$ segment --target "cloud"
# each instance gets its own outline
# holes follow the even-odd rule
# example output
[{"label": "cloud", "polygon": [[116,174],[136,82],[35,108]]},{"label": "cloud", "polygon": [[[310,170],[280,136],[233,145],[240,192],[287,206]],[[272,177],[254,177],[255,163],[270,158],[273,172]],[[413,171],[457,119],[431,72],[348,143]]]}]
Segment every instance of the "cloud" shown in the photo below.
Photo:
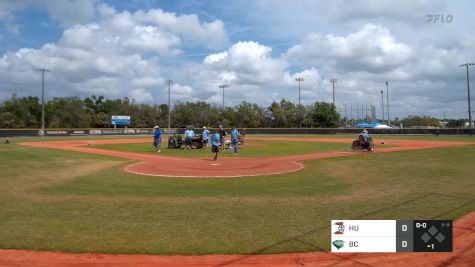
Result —
[{"label": "cloud", "polygon": [[444,9],[445,5],[444,1],[440,0],[426,0],[408,1],[388,0],[384,1],[370,0],[353,0],[350,5],[345,1],[339,1],[339,8],[340,11],[338,15],[342,20],[347,20],[375,18],[381,18],[403,20],[420,21],[425,19],[425,14],[432,14],[436,11],[440,11]]},{"label": "cloud", "polygon": [[148,103],[152,102],[153,98],[153,97],[150,92],[149,92],[142,88],[138,88],[131,90],[128,95],[132,99],[133,99],[138,102],[148,102]]},{"label": "cloud", "polygon": [[115,16],[106,17],[98,23],[79,24],[65,30],[59,44],[69,47],[100,53],[108,54],[113,53],[140,54],[146,52],[154,52],[162,55],[177,54],[179,51],[177,47],[181,44],[181,40],[178,36],[171,32],[165,32],[154,26],[142,24],[138,23],[129,12],[115,13]]},{"label": "cloud", "polygon": [[[22,48],[15,51],[5,53],[0,60],[0,78],[23,84],[35,84],[39,82],[39,76],[35,69],[45,68],[51,71],[48,75],[47,88],[47,96],[103,94],[109,97],[120,97],[127,95],[134,98],[138,101],[152,101],[157,93],[152,94],[150,90],[162,84],[164,79],[160,70],[160,58],[172,57],[182,52],[185,40],[193,40],[194,45],[210,46],[209,42],[205,41],[208,36],[212,36],[214,42],[211,46],[218,45],[227,40],[222,22],[216,21],[206,23],[200,22],[196,16],[180,16],[155,9],[145,12],[140,10],[133,13],[127,11],[119,12],[107,5],[101,4],[97,8],[98,17],[94,21],[82,24],[77,23],[65,29],[57,43],[48,43],[38,49],[28,48]],[[36,91],[29,87],[22,87],[22,93],[36,95]],[[179,28],[182,22],[197,32],[187,31]],[[0,85],[0,91],[10,92],[9,84]],[[187,95],[193,95],[183,93],[182,99]],[[75,4],[86,4],[80,1]]]},{"label": "cloud", "polygon": [[341,68],[353,71],[364,70],[374,72],[387,71],[399,67],[408,61],[412,54],[411,48],[405,44],[396,42],[395,38],[391,35],[388,29],[378,25],[366,24],[359,30],[346,36],[338,36],[331,34],[323,36],[318,34],[312,33],[307,36],[303,43],[291,47],[283,57],[290,62],[303,61],[312,64],[322,65],[326,60],[325,64],[331,64]]},{"label": "cloud", "polygon": [[53,1],[31,0],[24,0],[20,1],[0,1],[0,21],[4,26],[7,32],[17,35],[21,33],[21,27],[15,14],[18,11],[32,6],[38,8],[45,9],[52,19],[56,20],[64,27],[68,27],[78,23],[84,23],[91,20],[95,17],[95,0],[71,0]]},{"label": "cloud", "polygon": [[308,104],[317,101],[322,101],[322,98],[318,99],[318,96],[321,96],[321,92],[326,89],[323,85],[324,82],[317,68],[312,67],[312,68],[301,71],[293,74],[285,73],[284,76],[285,83],[283,87],[292,88],[291,90],[294,92],[291,99],[296,102],[298,101],[298,85],[299,83],[295,80],[298,78],[304,78],[300,83],[301,102],[304,104]]},{"label": "cloud", "polygon": [[194,45],[199,45],[211,48],[220,48],[228,41],[223,22],[221,20],[217,20],[210,22],[201,22],[196,14],[178,15],[174,13],[169,13],[159,9],[151,9],[146,12],[141,10],[137,11],[133,15],[136,20],[143,23],[151,23],[158,26],[161,30],[175,33],[183,38],[185,42],[190,42]]},{"label": "cloud", "polygon": [[21,28],[19,24],[17,22],[17,18],[12,14],[4,10],[0,10],[0,22],[3,24],[6,31],[8,33],[16,35],[20,34],[20,30]]},{"label": "cloud", "polygon": [[[440,116],[444,111],[455,116],[466,116],[466,91],[465,70],[457,66],[474,58],[474,38],[470,31],[475,25],[468,11],[473,4],[469,1],[462,5],[456,1],[369,1],[346,1],[336,0],[330,5],[323,1],[271,1],[265,0],[230,2],[227,6],[213,3],[167,4],[167,10],[156,7],[146,9],[139,5],[122,3],[112,6],[103,1],[83,0],[58,1],[23,0],[25,1],[0,1],[0,13],[2,44],[8,40],[17,43],[0,57],[0,96],[2,100],[14,91],[22,95],[38,95],[40,76],[36,69],[43,67],[52,70],[46,75],[47,97],[100,94],[110,97],[136,96],[137,101],[167,102],[167,88],[164,79],[175,80],[172,90],[172,101],[190,101],[201,100],[222,105],[222,90],[217,87],[223,83],[232,85],[225,92],[226,106],[236,105],[244,100],[265,105],[282,98],[298,102],[298,85],[295,81],[296,76],[305,78],[301,84],[302,102],[308,104],[317,101],[332,101],[331,77],[337,78],[336,91],[337,107],[366,104],[380,107],[380,90],[385,89],[385,81],[390,81],[390,97],[392,114],[404,115],[424,112]],[[63,29],[59,36],[29,45],[21,40],[33,39],[31,33],[21,31],[32,22],[18,11],[31,6],[45,10]],[[454,22],[450,24],[429,24],[425,21],[427,13],[453,14]]]},{"label": "cloud", "polygon": [[203,64],[210,69],[219,72],[222,77],[227,77],[229,81],[236,80],[240,83],[263,84],[272,84],[281,81],[283,73],[287,67],[287,63],[285,61],[271,57],[270,53],[272,49],[271,48],[252,41],[240,41],[231,46],[227,51],[207,56],[203,61]]},{"label": "cloud", "polygon": [[85,23],[91,20],[95,17],[95,13],[94,0],[64,0],[60,1],[46,1],[46,9],[52,18],[60,22],[64,26],[71,26],[75,24],[81,23]]}]

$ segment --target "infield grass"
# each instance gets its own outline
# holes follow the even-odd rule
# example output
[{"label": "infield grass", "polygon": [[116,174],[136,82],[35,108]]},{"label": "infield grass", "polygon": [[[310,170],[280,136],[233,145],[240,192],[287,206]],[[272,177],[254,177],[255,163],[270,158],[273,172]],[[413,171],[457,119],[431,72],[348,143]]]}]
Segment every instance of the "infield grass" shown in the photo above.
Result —
[{"label": "infield grass", "polygon": [[[35,149],[14,144],[0,145],[0,248],[55,250],[75,252],[130,253],[151,254],[261,254],[329,250],[330,219],[455,219],[475,209],[475,186],[474,171],[475,145],[454,148],[434,149],[375,154],[361,154],[351,157],[304,161],[305,169],[297,173],[268,176],[218,179],[148,177],[122,172],[121,168],[132,161],[103,156],[48,149]],[[259,147],[248,147],[249,151]]]},{"label": "infield grass", "polygon": [[[238,155],[244,157],[264,157],[290,155],[310,153],[314,153],[332,151],[338,151],[349,150],[352,144],[340,143],[323,143],[296,141],[268,141],[260,140],[258,141],[246,141],[244,145],[239,146],[239,150]],[[155,153],[155,150],[150,141],[146,143],[132,143],[116,144],[94,145],[92,147],[102,148],[110,150],[128,151],[132,152],[151,153]],[[162,144],[160,155],[183,157],[211,157],[211,147],[200,149],[184,150],[184,148],[176,149],[167,149],[167,141]],[[234,155],[230,149],[226,149],[219,152],[219,156],[229,157]]]}]

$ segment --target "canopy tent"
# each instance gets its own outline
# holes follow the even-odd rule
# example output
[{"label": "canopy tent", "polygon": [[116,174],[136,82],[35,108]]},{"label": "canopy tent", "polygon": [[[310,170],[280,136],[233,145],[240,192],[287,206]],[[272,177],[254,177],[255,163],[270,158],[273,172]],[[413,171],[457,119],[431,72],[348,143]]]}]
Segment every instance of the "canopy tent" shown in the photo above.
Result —
[{"label": "canopy tent", "polygon": [[361,121],[353,127],[358,128],[390,128],[389,126],[382,124],[377,121],[375,121],[371,123],[370,124],[365,121]]},{"label": "canopy tent", "polygon": [[371,128],[370,125],[371,124],[369,124],[365,121],[360,121],[359,123],[355,125],[355,128]]}]

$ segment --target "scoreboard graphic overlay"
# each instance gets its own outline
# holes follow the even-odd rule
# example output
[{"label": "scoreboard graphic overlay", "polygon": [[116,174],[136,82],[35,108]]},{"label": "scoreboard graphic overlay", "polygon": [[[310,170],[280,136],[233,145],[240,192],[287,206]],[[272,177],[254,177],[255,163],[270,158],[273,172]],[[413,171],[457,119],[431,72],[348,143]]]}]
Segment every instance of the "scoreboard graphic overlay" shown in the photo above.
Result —
[{"label": "scoreboard graphic overlay", "polygon": [[331,220],[331,251],[334,252],[437,252],[452,252],[452,220]]}]

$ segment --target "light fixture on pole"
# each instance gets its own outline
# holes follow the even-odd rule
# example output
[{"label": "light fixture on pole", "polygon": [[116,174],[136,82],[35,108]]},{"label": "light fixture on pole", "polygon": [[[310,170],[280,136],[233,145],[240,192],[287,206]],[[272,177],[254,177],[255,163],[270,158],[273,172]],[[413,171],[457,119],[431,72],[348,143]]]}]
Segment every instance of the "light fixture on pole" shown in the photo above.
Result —
[{"label": "light fixture on pole", "polygon": [[224,89],[229,87],[231,85],[223,84],[218,86],[220,88],[222,88],[223,99],[222,100],[222,108],[224,111],[225,107],[225,98],[224,91],[225,91]]},{"label": "light fixture on pole", "polygon": [[45,72],[50,72],[50,70],[42,68],[37,70],[42,72],[42,87],[41,85],[42,94],[41,98],[42,104],[42,112],[41,123],[41,127],[42,135],[44,134],[45,126],[45,110],[44,93],[44,82]]},{"label": "light fixture on pole", "polygon": [[471,103],[470,89],[469,74],[469,66],[471,66],[475,65],[475,63],[466,63],[459,66],[461,67],[465,66],[466,68],[467,89],[468,97],[468,103],[469,121],[469,128],[472,128],[472,120]]},{"label": "light fixture on pole", "polygon": [[388,86],[389,82],[387,80],[386,82],[386,86],[387,92],[386,90],[387,102],[387,118],[388,126],[391,126],[390,120],[389,105],[389,99]]},{"label": "light fixture on pole", "polygon": [[330,81],[332,82],[333,88],[333,104],[335,107],[335,84],[338,80],[336,78],[332,78]]},{"label": "light fixture on pole", "polygon": [[170,88],[172,83],[173,83],[173,80],[169,79],[165,81],[167,82],[168,87],[168,128],[170,131],[171,125],[171,100],[170,102],[171,96],[171,92]]},{"label": "light fixture on pole", "polygon": [[295,81],[298,82],[299,88],[299,94],[298,98],[299,104],[300,106],[301,104],[300,84],[303,80],[304,82],[304,78],[298,77],[300,78],[296,78]]},{"label": "light fixture on pole", "polygon": [[379,92],[381,93],[382,107],[382,117],[383,115],[382,119],[382,123],[384,123],[384,117],[385,119],[384,110],[384,99],[383,94],[384,96],[384,91],[382,90]]}]

